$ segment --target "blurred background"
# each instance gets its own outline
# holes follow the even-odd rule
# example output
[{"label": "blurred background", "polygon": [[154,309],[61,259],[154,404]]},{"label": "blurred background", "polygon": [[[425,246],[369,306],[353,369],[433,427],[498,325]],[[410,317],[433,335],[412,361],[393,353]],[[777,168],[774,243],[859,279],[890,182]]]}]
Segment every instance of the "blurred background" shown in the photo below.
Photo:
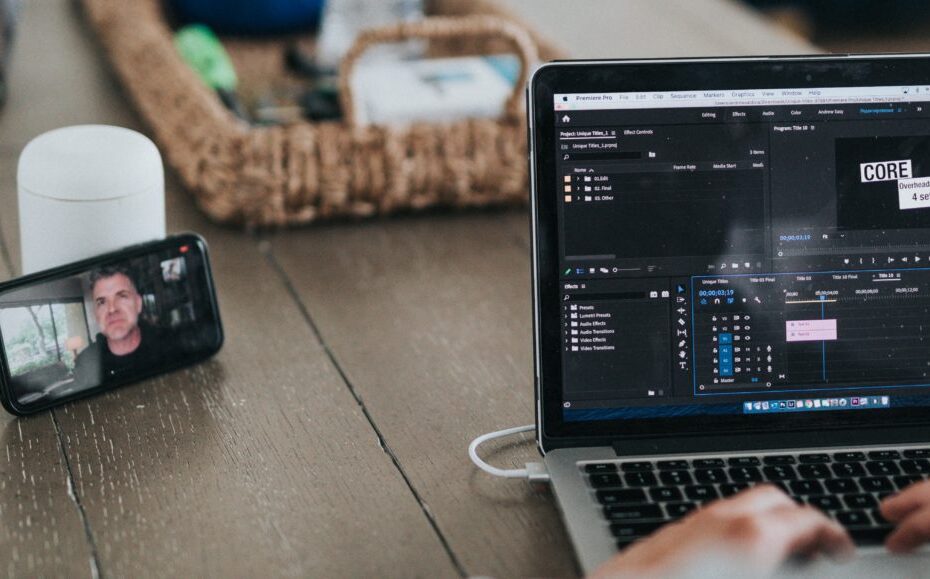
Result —
[{"label": "blurred background", "polygon": [[927,50],[930,45],[930,3],[919,0],[744,0],[747,4],[756,9],[782,28],[807,40],[828,52],[917,52]]},{"label": "blurred background", "polygon": [[[429,11],[431,0],[392,0],[388,2],[373,1],[366,7],[365,0],[307,0],[265,1],[167,0],[163,3],[175,24],[204,23],[219,36],[228,35],[243,37],[315,31],[323,44],[322,54],[318,54],[323,69],[335,67],[357,30],[398,20],[409,20]],[[926,50],[930,43],[930,3],[919,0],[725,0],[732,4],[744,4],[786,32],[810,43],[826,52],[914,52]],[[0,104],[6,96],[6,77],[23,0],[0,0]],[[333,106],[331,90],[327,89],[310,97],[311,102],[297,103],[315,116],[326,118],[338,115]],[[302,54],[293,46],[288,56],[292,68],[300,73],[314,72],[313,58],[301,60]],[[607,16],[621,18],[638,0],[616,4],[617,10]],[[524,2],[510,0],[500,4],[517,6],[522,12]],[[210,82],[221,85],[228,80],[214,74]],[[267,98],[275,98],[281,95],[263,95]],[[604,53],[604,58],[618,54]]]}]

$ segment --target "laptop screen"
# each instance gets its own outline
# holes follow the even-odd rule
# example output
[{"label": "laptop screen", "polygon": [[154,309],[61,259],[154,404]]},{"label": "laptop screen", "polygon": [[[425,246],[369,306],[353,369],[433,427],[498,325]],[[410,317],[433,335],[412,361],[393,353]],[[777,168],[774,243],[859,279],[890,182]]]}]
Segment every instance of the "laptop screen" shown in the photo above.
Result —
[{"label": "laptop screen", "polygon": [[629,83],[604,81],[602,90],[552,83],[546,113],[550,118],[548,138],[536,143],[536,160],[548,155],[546,179],[536,178],[537,203],[545,196],[555,226],[537,223],[537,241],[550,258],[537,261],[550,295],[541,330],[558,343],[557,377],[550,374],[548,404],[559,406],[558,425],[634,422],[638,425],[701,417],[749,428],[792,420],[794,424],[869,422],[886,410],[930,406],[930,83],[816,84],[817,75],[804,75],[803,82],[778,86],[759,69],[760,86],[732,86],[723,70],[718,87],[706,73],[695,86],[625,89]]}]

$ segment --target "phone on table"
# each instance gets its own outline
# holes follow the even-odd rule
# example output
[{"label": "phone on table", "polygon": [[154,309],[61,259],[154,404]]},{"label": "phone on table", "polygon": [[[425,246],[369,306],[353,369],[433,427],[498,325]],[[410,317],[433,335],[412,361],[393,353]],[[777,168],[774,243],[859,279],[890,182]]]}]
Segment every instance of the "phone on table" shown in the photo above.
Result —
[{"label": "phone on table", "polygon": [[204,360],[220,350],[224,338],[205,240],[196,234],[180,234],[0,283],[0,402],[11,414],[26,415]]}]

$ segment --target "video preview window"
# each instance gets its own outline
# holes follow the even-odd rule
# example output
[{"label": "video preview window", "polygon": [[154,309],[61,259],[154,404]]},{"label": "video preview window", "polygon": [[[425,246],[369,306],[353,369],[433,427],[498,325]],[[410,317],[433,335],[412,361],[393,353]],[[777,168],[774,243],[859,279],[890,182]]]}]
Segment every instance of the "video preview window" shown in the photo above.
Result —
[{"label": "video preview window", "polygon": [[836,155],[839,228],[845,230],[884,230],[930,228],[930,136],[841,138],[836,140]]},{"label": "video preview window", "polygon": [[174,365],[191,354],[210,349],[218,340],[210,290],[200,253],[185,251],[171,249],[94,269],[68,277],[44,281],[0,295],[0,327],[13,399],[22,406],[52,401],[88,389]]}]

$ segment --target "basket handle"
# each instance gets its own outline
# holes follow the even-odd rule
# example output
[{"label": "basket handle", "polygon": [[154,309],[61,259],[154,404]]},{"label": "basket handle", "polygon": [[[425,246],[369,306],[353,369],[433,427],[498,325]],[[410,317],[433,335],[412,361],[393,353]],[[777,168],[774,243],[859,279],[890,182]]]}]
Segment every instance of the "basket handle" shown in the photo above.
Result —
[{"label": "basket handle", "polygon": [[365,51],[377,44],[395,43],[413,39],[478,38],[500,39],[508,43],[520,61],[520,71],[512,93],[506,101],[504,117],[517,118],[522,115],[522,93],[532,67],[538,59],[535,45],[526,31],[519,26],[507,20],[493,16],[479,15],[460,17],[429,17],[419,20],[365,30],[361,32],[341,63],[339,79],[339,97],[345,121],[352,127],[356,124],[354,105],[350,83],[352,70]]}]

